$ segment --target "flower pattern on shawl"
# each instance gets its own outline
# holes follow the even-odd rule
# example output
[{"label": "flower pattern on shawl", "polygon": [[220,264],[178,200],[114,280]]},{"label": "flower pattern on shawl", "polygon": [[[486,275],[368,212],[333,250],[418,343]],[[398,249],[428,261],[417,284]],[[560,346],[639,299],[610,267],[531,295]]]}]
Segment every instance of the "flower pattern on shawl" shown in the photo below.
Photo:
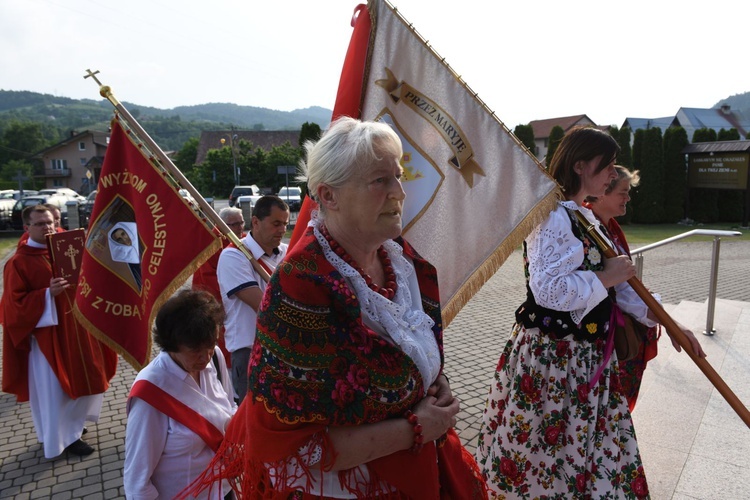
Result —
[{"label": "flower pattern on shawl", "polygon": [[[309,239],[300,259],[291,254],[269,281],[258,318],[257,334],[249,368],[249,388],[254,400],[262,402],[279,420],[289,423],[315,423],[329,425],[351,425],[377,421],[400,415],[422,397],[425,391],[417,367],[409,357],[363,323],[359,301],[343,276],[326,261],[316,241]],[[436,321],[433,331],[442,352],[442,329],[438,297],[429,293],[422,293],[424,310]],[[420,288],[437,291],[437,277],[432,267],[414,257],[415,267],[420,266]]]}]

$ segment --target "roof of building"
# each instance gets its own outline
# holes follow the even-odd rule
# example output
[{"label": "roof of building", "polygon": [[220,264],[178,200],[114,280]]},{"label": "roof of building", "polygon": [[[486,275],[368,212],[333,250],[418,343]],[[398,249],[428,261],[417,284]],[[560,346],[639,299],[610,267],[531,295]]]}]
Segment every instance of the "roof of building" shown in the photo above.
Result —
[{"label": "roof of building", "polygon": [[94,144],[102,146],[106,148],[108,145],[107,139],[111,133],[102,131],[90,130],[86,130],[81,132],[71,131],[68,137],[59,142],[40,151],[33,155],[32,158],[41,158],[45,155],[50,152],[78,141],[90,135],[93,136],[93,140]]},{"label": "roof of building", "polygon": [[237,135],[237,142],[244,140],[252,143],[254,147],[269,151],[275,146],[280,146],[289,141],[295,148],[299,143],[300,131],[259,131],[221,130],[219,131],[202,131],[199,141],[196,160],[195,164],[201,164],[205,159],[210,149],[220,149],[222,146],[221,139],[228,141],[230,137]]},{"label": "roof of building", "polygon": [[632,130],[645,129],[659,127],[664,131],[671,126],[680,126],[687,131],[689,140],[692,138],[692,133],[696,130],[705,128],[714,130],[718,132],[722,129],[728,130],[733,128],[737,130],[741,136],[746,137],[750,129],[750,117],[739,111],[734,111],[726,105],[719,108],[680,108],[674,117],[668,117],[648,119],[644,118],[626,118],[623,127],[627,126]]},{"label": "roof of building", "polygon": [[704,142],[688,144],[682,151],[683,154],[698,153],[702,153],[725,152],[729,153],[734,152],[750,152],[750,140],[738,140],[736,141],[728,141]]},{"label": "roof of building", "polygon": [[668,117],[654,118],[626,118],[623,124],[623,128],[627,126],[633,131],[643,129],[659,128],[663,131],[672,126],[675,121],[675,116],[666,116]]},{"label": "roof of building", "polygon": [[539,120],[535,120],[528,123],[532,128],[535,139],[544,139],[549,137],[552,129],[556,126],[559,126],[566,132],[576,125],[596,125],[586,114],[572,116],[554,118]]},{"label": "roof of building", "polygon": [[688,120],[692,127],[697,129],[704,128],[708,128],[717,130],[735,128],[739,131],[744,128],[738,117],[727,106],[722,108],[703,109],[701,108],[680,108],[676,116],[682,125],[684,120]]}]

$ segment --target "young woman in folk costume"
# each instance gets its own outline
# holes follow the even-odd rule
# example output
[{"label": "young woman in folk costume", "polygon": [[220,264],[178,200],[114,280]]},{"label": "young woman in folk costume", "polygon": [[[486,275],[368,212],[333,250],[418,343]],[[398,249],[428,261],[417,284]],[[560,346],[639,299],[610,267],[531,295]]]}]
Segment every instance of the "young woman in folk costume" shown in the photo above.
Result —
[{"label": "young woman in folk costume", "polygon": [[[591,211],[583,206],[586,196],[601,196],[615,177],[614,162],[620,147],[609,135],[594,128],[575,128],[564,137],[550,164],[550,173],[562,187],[565,198],[529,236],[523,244],[528,297],[516,312],[516,323],[499,361],[483,418],[476,455],[492,495],[504,498],[643,498],[649,495],[628,404],[620,391],[617,360],[612,351],[613,320],[621,309],[650,327],[657,323],[643,302],[625,281],[635,275],[635,267],[626,254],[606,260],[578,221],[575,211],[580,211],[589,222],[601,226]],[[693,335],[686,331],[697,351],[703,353]]]}]

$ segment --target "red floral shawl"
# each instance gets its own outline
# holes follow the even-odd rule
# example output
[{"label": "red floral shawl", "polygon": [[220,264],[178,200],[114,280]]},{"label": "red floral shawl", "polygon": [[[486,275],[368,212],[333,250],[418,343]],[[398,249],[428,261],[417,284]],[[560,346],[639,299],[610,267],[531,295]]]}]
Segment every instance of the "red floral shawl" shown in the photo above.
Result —
[{"label": "red floral shawl", "polygon": [[[619,381],[622,394],[626,397],[630,411],[634,411],[642,379],[647,363],[657,355],[658,351],[659,326],[648,328],[646,337],[640,347],[638,354],[632,360],[619,362]],[[614,244],[618,246],[618,251],[625,251],[630,257],[630,249],[624,233],[621,227],[613,216],[605,226]]]},{"label": "red floral shawl", "polygon": [[[416,366],[399,348],[388,343],[363,323],[358,299],[339,272],[327,261],[312,231],[309,227],[269,282],[258,316],[257,334],[250,362],[248,395],[230,424],[214,471],[202,480],[204,485],[220,477],[230,479],[243,495],[256,498],[306,498],[310,493],[284,489],[288,461],[293,458],[304,464],[307,458],[299,455],[300,448],[311,441],[325,450],[332,448],[326,432],[327,426],[344,426],[378,422],[390,418],[400,418],[424,396],[426,391]],[[451,431],[437,442],[426,444],[418,455],[403,451],[367,463],[370,481],[365,484],[352,470],[339,472],[339,483],[359,498],[486,498],[484,482],[473,458],[462,446],[455,432]],[[398,240],[407,256],[413,260],[421,293],[423,309],[436,322],[433,331],[442,355],[442,326],[436,270],[405,241]],[[275,486],[269,479],[267,463],[280,472]],[[392,493],[377,488],[380,479],[398,490]],[[331,465],[322,461],[313,466],[328,470]]]}]

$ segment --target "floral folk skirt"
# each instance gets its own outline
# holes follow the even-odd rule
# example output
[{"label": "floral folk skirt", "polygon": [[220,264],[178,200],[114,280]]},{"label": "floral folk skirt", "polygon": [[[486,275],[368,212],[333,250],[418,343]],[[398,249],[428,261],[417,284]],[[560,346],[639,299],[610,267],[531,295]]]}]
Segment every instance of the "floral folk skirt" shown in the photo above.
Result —
[{"label": "floral folk skirt", "polygon": [[476,453],[477,461],[485,477],[492,497],[504,499],[567,498],[596,499],[648,498],[648,488],[626,399],[622,394],[617,373],[617,361],[613,355],[604,368],[597,383],[591,379],[603,361],[604,341],[590,342],[572,340],[572,336],[557,341],[534,328],[527,330],[522,325],[516,325],[499,361],[484,413]]}]

